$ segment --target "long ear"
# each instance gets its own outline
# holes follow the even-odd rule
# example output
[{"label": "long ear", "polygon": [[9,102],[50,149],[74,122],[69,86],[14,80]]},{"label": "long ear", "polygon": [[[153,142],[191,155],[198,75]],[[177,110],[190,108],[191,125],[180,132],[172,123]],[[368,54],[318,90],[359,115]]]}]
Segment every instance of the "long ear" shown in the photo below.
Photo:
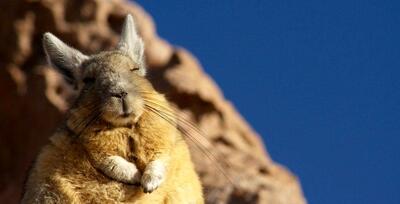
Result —
[{"label": "long ear", "polygon": [[46,54],[48,62],[54,67],[58,69],[61,74],[62,74],[69,83],[74,83],[79,77],[79,70],[80,66],[83,62],[89,58],[89,57],[83,54],[77,50],[68,46],[59,39],[52,34],[48,32],[43,35],[43,44],[44,50]]},{"label": "long ear", "polygon": [[144,46],[143,41],[139,36],[136,30],[136,29],[133,18],[130,14],[128,14],[125,19],[122,30],[121,37],[121,38],[117,46],[117,49],[127,54],[136,62],[140,64],[139,71],[140,75],[145,75],[146,69],[145,71],[144,62]]}]

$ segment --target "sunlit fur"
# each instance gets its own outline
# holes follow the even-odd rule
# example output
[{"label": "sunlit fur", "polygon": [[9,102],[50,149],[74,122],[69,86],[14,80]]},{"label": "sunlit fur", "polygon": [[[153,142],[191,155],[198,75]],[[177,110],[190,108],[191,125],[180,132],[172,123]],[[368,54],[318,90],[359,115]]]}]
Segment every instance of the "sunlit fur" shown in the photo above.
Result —
[{"label": "sunlit fur", "polygon": [[[184,203],[193,204],[204,204],[201,185],[192,163],[187,145],[177,128],[177,117],[164,96],[156,92],[149,81],[143,75],[143,67],[138,70],[137,66],[144,66],[142,62],[118,49],[79,59],[84,59],[71,76],[79,91],[79,96],[70,110],[64,123],[50,139],[50,143],[42,149],[31,171],[27,181],[22,203],[126,203],[149,204],[157,203],[180,204]],[[52,47],[55,36],[47,35],[44,40],[51,48],[46,51],[50,60],[59,59],[63,54],[63,50],[73,50],[60,41],[56,41],[57,47]],[[64,60],[59,60],[57,65],[69,69],[61,63],[69,63]],[[127,92],[123,100],[117,95],[123,92]],[[76,59],[73,55],[63,59]],[[74,50],[67,54],[80,52]],[[54,56],[53,49],[58,52]],[[85,56],[80,54],[76,57]]]}]

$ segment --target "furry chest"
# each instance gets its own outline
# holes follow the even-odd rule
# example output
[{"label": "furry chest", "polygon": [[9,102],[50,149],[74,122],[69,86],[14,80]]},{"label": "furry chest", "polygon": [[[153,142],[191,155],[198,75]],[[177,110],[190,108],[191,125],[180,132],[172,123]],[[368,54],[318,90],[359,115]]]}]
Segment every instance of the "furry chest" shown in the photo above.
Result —
[{"label": "furry chest", "polygon": [[151,161],[152,157],[155,153],[157,151],[154,145],[152,145],[152,142],[148,140],[141,135],[137,133],[128,136],[128,146],[129,144],[128,160],[132,161],[138,168],[142,173],[146,167],[147,164]]}]

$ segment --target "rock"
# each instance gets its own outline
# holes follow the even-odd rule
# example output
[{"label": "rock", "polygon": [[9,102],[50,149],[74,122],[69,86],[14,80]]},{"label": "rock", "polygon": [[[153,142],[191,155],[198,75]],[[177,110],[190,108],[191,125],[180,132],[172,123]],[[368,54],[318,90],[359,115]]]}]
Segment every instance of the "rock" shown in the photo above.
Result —
[{"label": "rock", "polygon": [[71,45],[89,54],[105,49],[110,49],[116,44],[123,19],[127,13],[132,13],[138,22],[139,31],[145,40],[147,62],[149,69],[149,77],[159,91],[165,94],[175,106],[182,119],[182,127],[188,121],[196,125],[204,135],[200,136],[194,128],[189,129],[188,142],[191,146],[194,161],[203,183],[207,203],[254,203],[301,204],[306,202],[304,198],[297,178],[285,169],[272,161],[268,155],[260,138],[251,128],[230,103],[224,99],[221,91],[210,77],[201,68],[194,57],[186,50],[175,48],[162,39],[158,37],[152,19],[139,5],[121,0],[4,0],[0,2],[1,11],[0,16],[0,98],[0,203],[17,203],[21,194],[23,182],[34,159],[43,144],[47,143],[47,139],[63,119],[63,115],[76,94],[46,63],[41,44],[41,37],[44,32],[50,31]]}]

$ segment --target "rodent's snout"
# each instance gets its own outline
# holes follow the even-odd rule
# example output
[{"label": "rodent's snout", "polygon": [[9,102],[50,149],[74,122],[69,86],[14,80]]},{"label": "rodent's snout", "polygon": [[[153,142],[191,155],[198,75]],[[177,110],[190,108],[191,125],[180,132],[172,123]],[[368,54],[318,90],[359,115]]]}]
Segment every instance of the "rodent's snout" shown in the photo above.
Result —
[{"label": "rodent's snout", "polygon": [[122,111],[121,117],[129,117],[132,113],[133,115],[133,111],[128,100],[128,93],[126,91],[122,91],[117,93],[112,93],[111,96],[117,98],[119,100],[120,100]]},{"label": "rodent's snout", "polygon": [[103,106],[102,110],[103,114],[103,118],[107,121],[116,125],[122,125],[131,124],[137,121],[137,119],[141,116],[143,108],[143,103],[141,98],[134,93],[130,93],[126,91],[116,91],[114,92],[110,92],[110,94],[104,98]]}]

